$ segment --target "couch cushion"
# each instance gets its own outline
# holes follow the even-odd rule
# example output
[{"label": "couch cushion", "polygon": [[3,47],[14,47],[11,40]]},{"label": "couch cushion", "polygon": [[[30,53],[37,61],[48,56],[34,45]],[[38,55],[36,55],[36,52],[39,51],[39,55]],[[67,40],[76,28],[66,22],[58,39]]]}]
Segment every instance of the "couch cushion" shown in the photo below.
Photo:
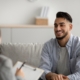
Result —
[{"label": "couch cushion", "polygon": [[32,43],[25,44],[19,43],[21,44],[17,43],[3,43],[0,45],[1,49],[1,53],[6,56],[12,59],[14,65],[17,61],[23,61],[27,60],[27,63],[34,66],[38,67],[40,63],[41,53],[41,49],[42,51],[43,44],[34,43],[36,44]]}]

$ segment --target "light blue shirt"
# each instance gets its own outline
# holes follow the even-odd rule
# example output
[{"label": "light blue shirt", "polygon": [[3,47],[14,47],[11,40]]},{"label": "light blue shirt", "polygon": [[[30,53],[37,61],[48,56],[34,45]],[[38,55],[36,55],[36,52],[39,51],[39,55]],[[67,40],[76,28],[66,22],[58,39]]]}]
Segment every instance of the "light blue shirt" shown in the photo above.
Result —
[{"label": "light blue shirt", "polygon": [[[52,39],[50,40],[44,44],[44,46],[42,50],[41,57],[41,62],[40,69],[41,67],[44,71],[43,75],[40,77],[44,80],[45,80],[45,75],[50,72],[56,73],[57,64],[59,59],[60,47],[57,41],[57,39]],[[67,67],[70,71],[70,73],[71,74],[67,75],[70,80],[80,80],[80,38],[78,37],[76,37],[72,35],[71,34],[70,38],[67,43],[66,46],[69,56],[68,65],[67,66],[69,67]]]}]

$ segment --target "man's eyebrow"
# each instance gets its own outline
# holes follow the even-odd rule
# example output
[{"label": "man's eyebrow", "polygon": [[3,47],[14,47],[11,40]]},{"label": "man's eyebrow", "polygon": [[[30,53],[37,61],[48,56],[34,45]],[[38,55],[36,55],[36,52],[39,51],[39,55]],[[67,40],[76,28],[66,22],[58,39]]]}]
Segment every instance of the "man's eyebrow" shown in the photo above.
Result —
[{"label": "man's eyebrow", "polygon": [[64,22],[60,22],[59,24],[66,24]]},{"label": "man's eyebrow", "polygon": [[[59,24],[66,24],[64,22],[60,22]],[[57,23],[54,23],[54,25],[57,25]]]}]

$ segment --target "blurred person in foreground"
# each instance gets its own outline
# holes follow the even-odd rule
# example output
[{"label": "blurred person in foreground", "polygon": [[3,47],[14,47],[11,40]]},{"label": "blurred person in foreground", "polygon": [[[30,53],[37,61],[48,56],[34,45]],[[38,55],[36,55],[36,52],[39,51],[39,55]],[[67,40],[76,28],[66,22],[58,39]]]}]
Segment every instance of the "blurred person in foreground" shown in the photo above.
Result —
[{"label": "blurred person in foreground", "polygon": [[1,54],[0,55],[0,80],[24,80],[24,74],[22,70],[17,69],[16,73],[14,74],[12,61],[8,58]]}]

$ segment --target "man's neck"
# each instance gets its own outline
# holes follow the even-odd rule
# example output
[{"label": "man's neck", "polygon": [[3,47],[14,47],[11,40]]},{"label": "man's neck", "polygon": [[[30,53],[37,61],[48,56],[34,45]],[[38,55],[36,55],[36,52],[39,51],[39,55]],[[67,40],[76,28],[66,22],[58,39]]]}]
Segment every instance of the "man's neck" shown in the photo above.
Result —
[{"label": "man's neck", "polygon": [[58,40],[58,42],[61,47],[65,47],[70,37],[70,35],[67,35],[64,39],[60,40]]}]

